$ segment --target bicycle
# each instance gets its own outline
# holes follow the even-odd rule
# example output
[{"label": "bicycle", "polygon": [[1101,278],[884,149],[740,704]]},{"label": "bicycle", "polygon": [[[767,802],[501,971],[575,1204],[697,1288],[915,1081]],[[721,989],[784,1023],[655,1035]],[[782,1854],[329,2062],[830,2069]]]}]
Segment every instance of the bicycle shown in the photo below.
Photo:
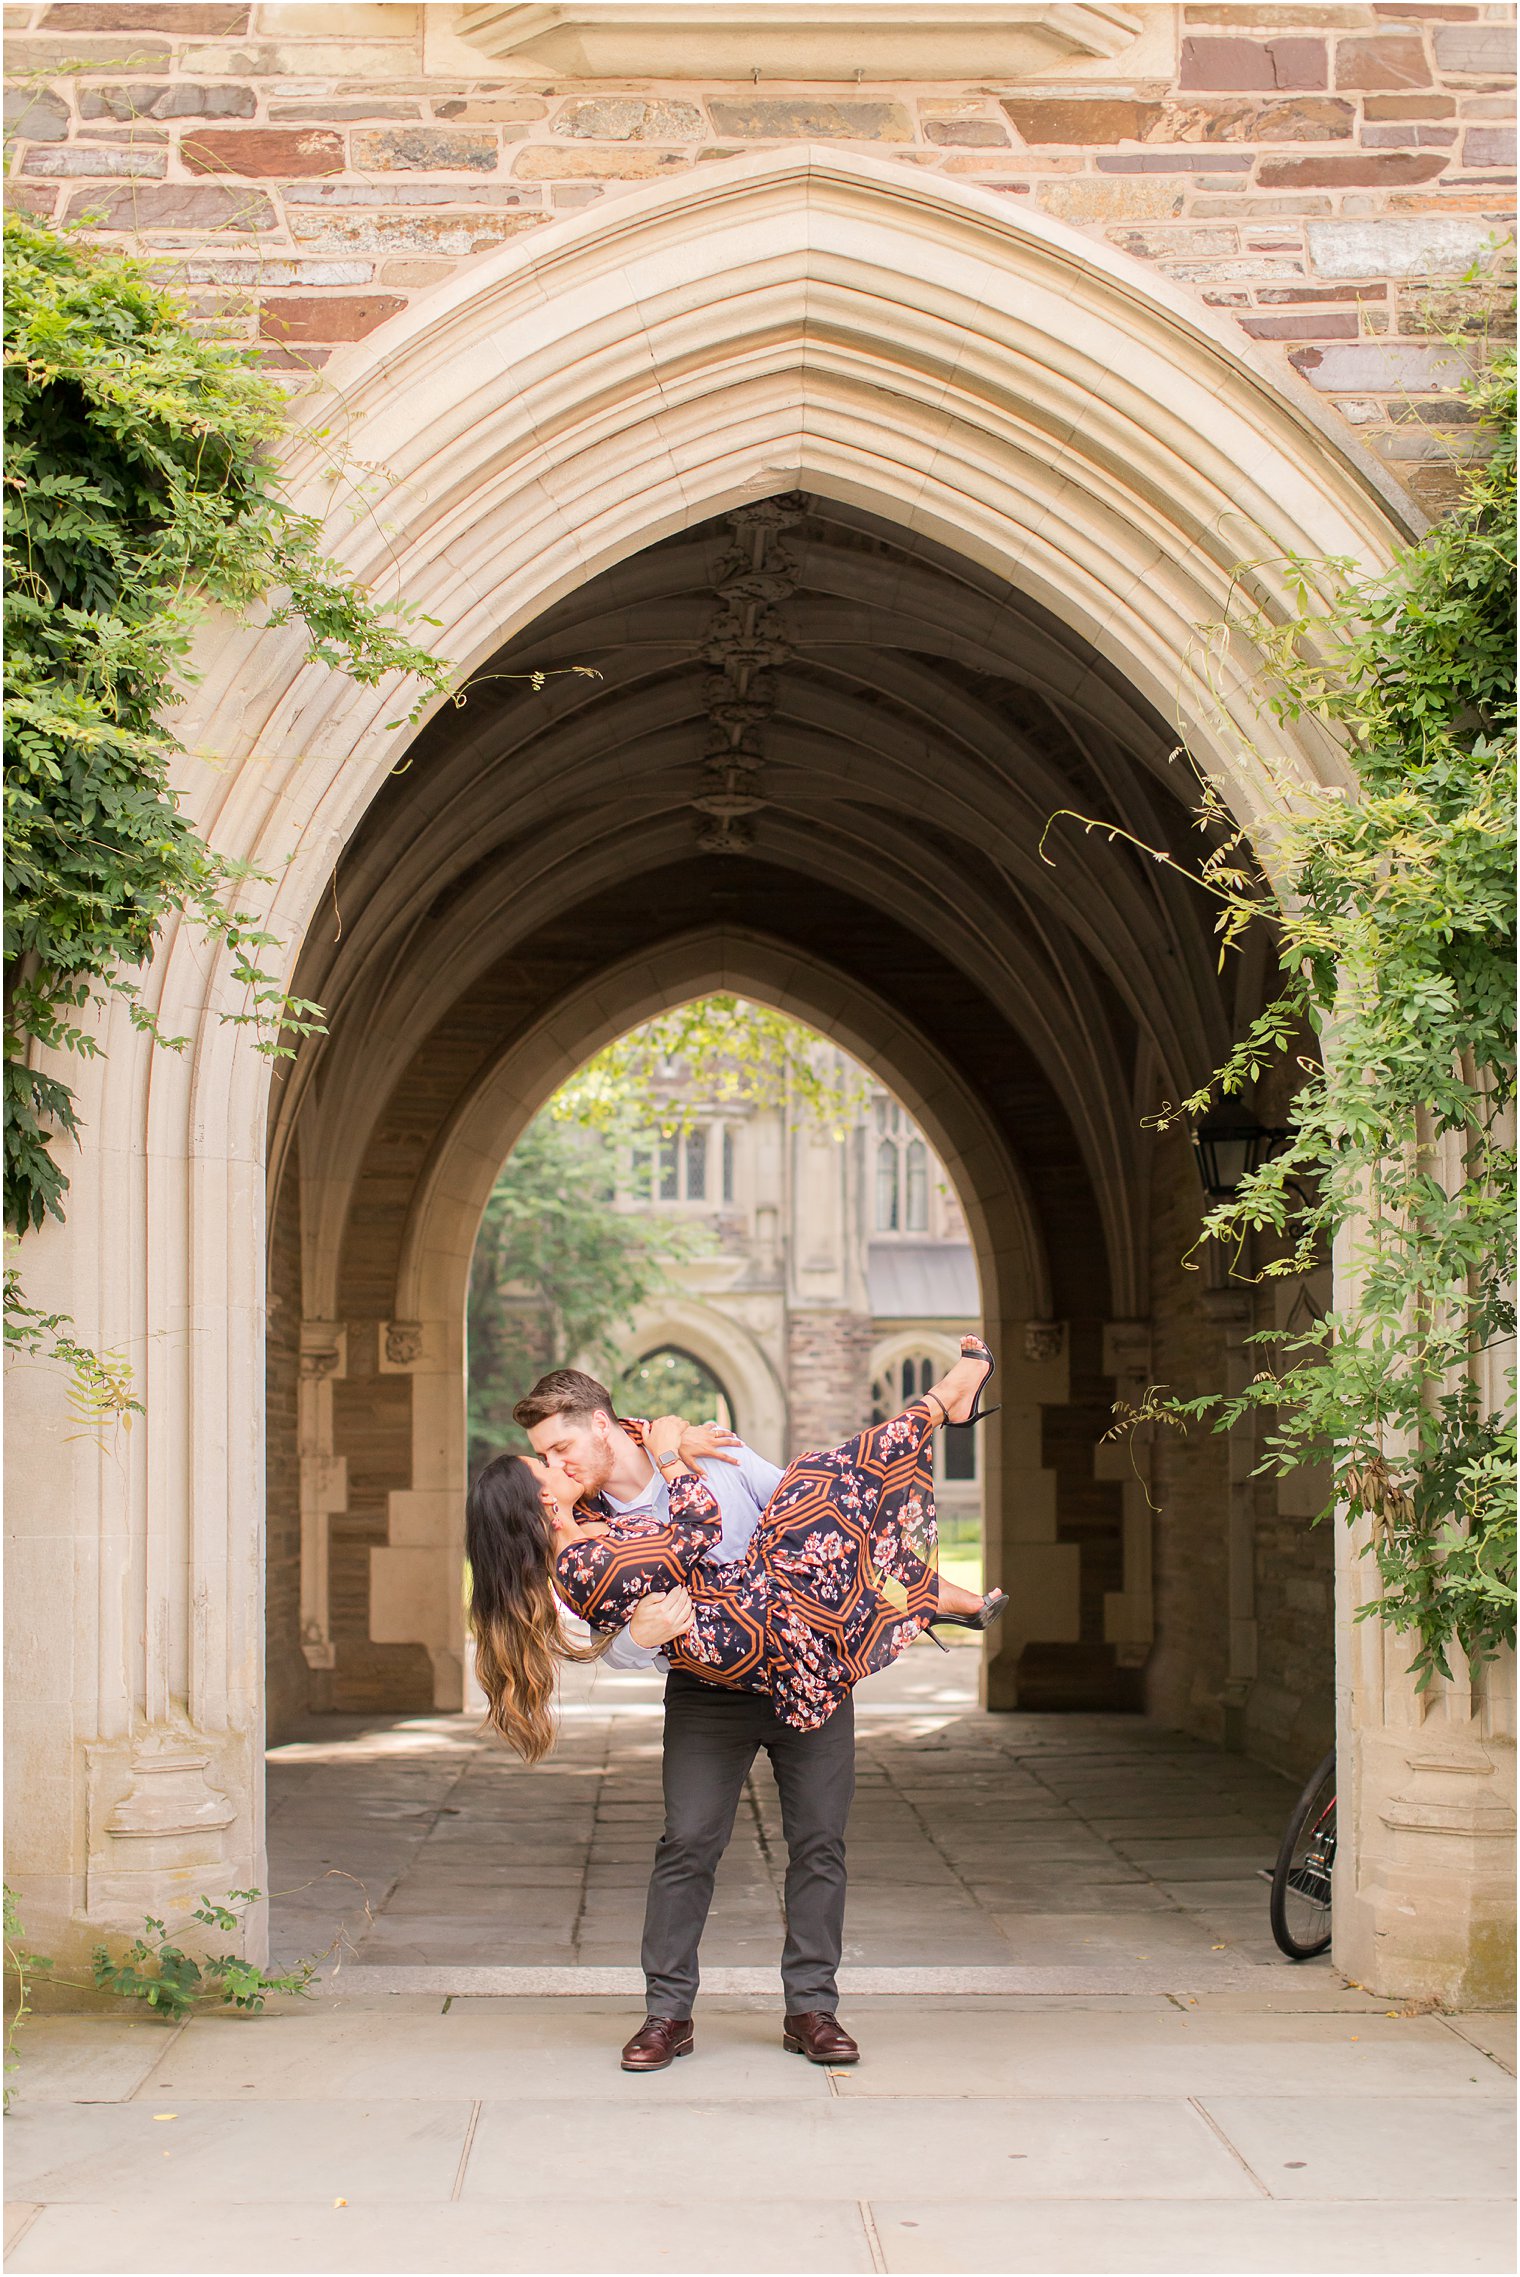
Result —
[{"label": "bicycle", "polygon": [[1336,1757],[1332,1749],[1312,1773],[1289,1818],[1271,1878],[1270,1918],[1273,1937],[1284,1954],[1292,1960],[1306,1960],[1324,1953],[1330,1945],[1333,1874],[1337,1834]]}]

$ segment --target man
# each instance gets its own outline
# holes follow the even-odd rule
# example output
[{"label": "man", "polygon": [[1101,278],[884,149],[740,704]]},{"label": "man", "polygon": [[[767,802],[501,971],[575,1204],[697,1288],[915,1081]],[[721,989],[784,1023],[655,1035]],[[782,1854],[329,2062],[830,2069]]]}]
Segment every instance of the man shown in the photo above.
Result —
[{"label": "man", "polygon": [[[837,1973],[842,1947],[846,1881],[844,1830],[854,1793],[854,1703],[847,1700],[820,1729],[803,1734],[778,1720],[765,1696],[708,1684],[667,1666],[660,1648],[691,1625],[692,1602],[684,1587],[645,1598],[606,1655],[612,1667],[666,1667],[663,1773],[665,1824],[650,1879],[641,1956],[646,1983],[646,2022],[621,2051],[624,2071],[661,2071],[694,2048],[693,2006],[698,1984],[698,1950],[721,1857],[729,1842],[745,1780],[758,1750],[766,1750],[777,1780],[788,1856],[785,1890],[786,1934],[781,1963],[785,2003],[783,2045],[819,2064],[838,2065],[858,2061],[859,2047],[837,2022]],[[538,1455],[563,1467],[590,1502],[610,1515],[634,1513],[669,1519],[669,1486],[634,1435],[618,1421],[607,1389],[579,1370],[561,1369],[547,1374],[513,1410]],[[700,1465],[723,1514],[720,1538],[707,1557],[717,1563],[742,1558],[781,1472],[729,1433]]]}]

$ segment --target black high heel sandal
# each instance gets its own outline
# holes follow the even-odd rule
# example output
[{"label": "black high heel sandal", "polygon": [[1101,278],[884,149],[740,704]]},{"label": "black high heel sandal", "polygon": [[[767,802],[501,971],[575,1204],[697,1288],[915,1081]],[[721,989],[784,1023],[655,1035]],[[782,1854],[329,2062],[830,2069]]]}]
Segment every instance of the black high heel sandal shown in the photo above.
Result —
[{"label": "black high heel sandal", "polygon": [[945,1653],[951,1649],[934,1632],[939,1626],[956,1626],[979,1632],[986,1632],[1006,1611],[1010,1601],[1006,1593],[999,1589],[988,1592],[974,1614],[935,1614],[923,1632]]},{"label": "black high heel sandal", "polygon": [[996,1364],[993,1354],[981,1339],[968,1336],[960,1340],[962,1357],[983,1357],[987,1363],[986,1371],[974,1397],[970,1413],[959,1422],[946,1421],[944,1429],[969,1429],[989,1416],[1001,1412],[999,1407],[983,1408],[981,1402],[983,1393],[995,1370]]}]

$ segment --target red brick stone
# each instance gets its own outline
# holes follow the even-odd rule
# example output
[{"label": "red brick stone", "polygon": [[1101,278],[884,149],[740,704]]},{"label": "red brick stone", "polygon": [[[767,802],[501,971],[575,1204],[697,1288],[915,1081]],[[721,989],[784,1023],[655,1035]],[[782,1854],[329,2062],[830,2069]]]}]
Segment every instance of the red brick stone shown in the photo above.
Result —
[{"label": "red brick stone", "polygon": [[222,130],[198,130],[186,134],[180,147],[187,167],[194,173],[261,178],[285,178],[335,175],[344,171],[345,155],[342,135],[330,130],[242,128]]},{"label": "red brick stone", "polygon": [[1307,286],[1264,287],[1258,290],[1256,297],[1261,306],[1270,306],[1291,304],[1378,301],[1386,301],[1388,289],[1385,283],[1356,283],[1321,287]]},{"label": "red brick stone", "polygon": [[1162,106],[1119,99],[1077,98],[1045,100],[1003,99],[1002,107],[1026,145],[1068,145],[1115,144],[1125,141],[1141,141],[1162,122]]},{"label": "red brick stone", "polygon": [[1368,38],[1348,38],[1337,43],[1334,83],[1339,89],[1353,90],[1415,89],[1430,86],[1432,74],[1423,41],[1416,35],[1391,33]]},{"label": "red brick stone", "polygon": [[1471,166],[1515,167],[1517,151],[1517,140],[1515,127],[1484,126],[1469,128],[1465,134],[1462,150],[1462,163]]},{"label": "red brick stone", "polygon": [[1225,38],[1187,38],[1183,40],[1179,84],[1186,89],[1249,90],[1313,90],[1328,87],[1326,43],[1321,39],[1284,37],[1264,40]]},{"label": "red brick stone", "polygon": [[3,202],[6,211],[23,213],[45,219],[52,217],[57,195],[56,189],[41,183],[21,183],[9,178],[4,181]]},{"label": "red brick stone", "polygon": [[1324,310],[1319,312],[1308,311],[1295,315],[1249,317],[1241,319],[1243,328],[1249,336],[1261,339],[1288,340],[1349,339],[1358,337],[1358,319],[1355,310]]},{"label": "red brick stone", "polygon": [[81,189],[69,200],[68,220],[78,223],[86,214],[100,214],[99,228],[128,231],[216,231],[228,234],[249,233],[272,229],[277,223],[272,201],[262,192],[239,185],[132,184],[104,194],[99,187]]},{"label": "red brick stone", "polygon": [[1274,158],[1263,161],[1258,179],[1263,188],[1322,188],[1389,187],[1430,181],[1440,174],[1447,161],[1443,154],[1395,153],[1370,153],[1360,156],[1332,154],[1298,158]]},{"label": "red brick stone", "polygon": [[1456,114],[1455,98],[1445,95],[1429,93],[1416,96],[1368,94],[1363,105],[1364,117],[1370,121],[1415,121],[1449,119]]},{"label": "red brick stone", "polygon": [[260,309],[260,333],[265,339],[287,344],[297,342],[345,342],[360,339],[407,305],[405,296],[376,294],[356,295],[325,294],[319,297],[266,297]]},{"label": "red brick stone", "polygon": [[172,8],[159,4],[131,4],[131,0],[59,0],[42,19],[42,29],[75,32],[147,31],[184,36],[238,36],[247,30],[250,12],[248,5],[219,3],[210,0],[176,0]]},{"label": "red brick stone", "polygon": [[1479,12],[1476,6],[1446,5],[1428,5],[1425,0],[1380,0],[1373,8],[1373,14],[1384,18],[1465,22],[1477,20]]}]

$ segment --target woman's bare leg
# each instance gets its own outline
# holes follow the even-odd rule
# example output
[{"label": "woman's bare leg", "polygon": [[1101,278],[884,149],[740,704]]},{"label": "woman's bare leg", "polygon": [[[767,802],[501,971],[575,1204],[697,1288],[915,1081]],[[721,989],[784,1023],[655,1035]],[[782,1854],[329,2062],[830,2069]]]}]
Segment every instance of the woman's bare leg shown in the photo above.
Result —
[{"label": "woman's bare leg", "polygon": [[980,1609],[984,1601],[981,1596],[948,1580],[944,1575],[940,1573],[938,1580],[937,1611],[941,1614],[972,1614]]}]

